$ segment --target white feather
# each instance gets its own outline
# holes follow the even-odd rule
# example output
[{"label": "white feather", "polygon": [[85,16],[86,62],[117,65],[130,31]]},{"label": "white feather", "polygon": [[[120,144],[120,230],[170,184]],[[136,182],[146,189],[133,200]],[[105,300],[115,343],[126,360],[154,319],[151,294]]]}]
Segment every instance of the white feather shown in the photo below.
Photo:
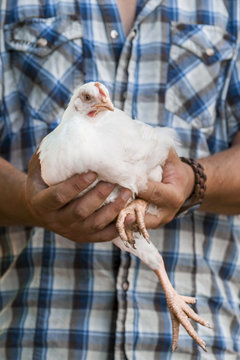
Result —
[{"label": "white feather", "polygon": [[[175,133],[172,129],[160,127],[154,127],[132,119],[122,111],[116,108],[112,111],[103,111],[94,117],[89,117],[88,113],[95,102],[99,102],[98,91],[93,82],[78,88],[74,93],[58,127],[43,139],[38,150],[41,166],[41,174],[43,179],[49,186],[65,180],[75,174],[86,172],[90,170],[98,173],[98,180],[89,187],[94,187],[98,181],[102,180],[125,187],[131,190],[134,198],[137,193],[145,189],[148,180],[162,181],[162,168],[167,158],[170,149],[175,147]],[[121,240],[117,238],[113,242],[123,250],[129,251],[137,256],[154,270],[159,264],[159,256],[157,250],[151,243],[150,247],[141,235],[135,234],[137,241],[137,249],[126,248]],[[119,187],[116,187],[104,203],[113,202],[119,194]],[[93,99],[89,104],[82,100],[82,94],[87,91]],[[157,215],[157,206],[150,205],[148,211]],[[103,87],[107,96],[109,92]],[[79,194],[81,195],[90,188]]]},{"label": "white feather", "polygon": [[114,112],[108,112],[97,122],[86,120],[80,114],[74,113],[73,116],[66,121],[62,121],[56,129],[44,138],[39,147],[39,156],[41,164],[41,171],[42,177],[47,184],[50,185],[63,181],[77,173],[82,173],[90,170],[95,172],[99,175],[99,179],[118,184],[131,190],[136,193],[144,189],[148,179],[157,181],[161,181],[161,168],[165,162],[170,148],[174,147],[173,129],[154,127],[132,119],[119,109],[115,109]]}]

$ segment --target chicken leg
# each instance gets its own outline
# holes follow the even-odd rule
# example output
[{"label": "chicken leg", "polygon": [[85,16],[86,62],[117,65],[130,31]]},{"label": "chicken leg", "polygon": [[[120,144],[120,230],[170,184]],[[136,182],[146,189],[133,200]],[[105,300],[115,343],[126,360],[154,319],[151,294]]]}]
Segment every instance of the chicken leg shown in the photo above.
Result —
[{"label": "chicken leg", "polygon": [[[204,326],[211,328],[210,324],[199,316],[188,304],[193,304],[197,301],[194,297],[182,296],[177,293],[173,287],[168,277],[162,257],[154,245],[149,240],[149,235],[145,227],[144,218],[147,207],[148,204],[143,200],[139,199],[133,201],[124,209],[119,214],[116,224],[120,237],[112,241],[122,250],[128,251],[138,257],[149,267],[154,271],[160,281],[162,287],[165,294],[168,308],[170,313],[172,324],[172,351],[174,351],[178,345],[179,331],[180,324],[184,327],[188,333],[198,344],[206,352],[206,344],[197,333],[189,321],[191,319]],[[136,216],[136,221],[140,234],[131,232],[133,231],[124,228],[124,222],[128,214],[132,214]],[[135,240],[137,240],[137,248],[135,245]],[[143,236],[148,242],[144,241]]]},{"label": "chicken leg", "polygon": [[202,325],[209,328],[212,328],[210,324],[199,316],[200,315],[196,314],[192,308],[190,308],[188,304],[192,304],[196,303],[196,299],[194,297],[182,296],[178,294],[172,286],[169,279],[165,269],[164,263],[160,254],[159,255],[161,258],[161,263],[158,269],[154,270],[157,276],[160,281],[165,294],[168,308],[170,313],[172,324],[172,351],[174,351],[178,344],[179,330],[179,326],[182,325],[188,333],[198,344],[206,352],[206,343],[202,340],[193,327],[190,322],[188,318],[189,318]]}]

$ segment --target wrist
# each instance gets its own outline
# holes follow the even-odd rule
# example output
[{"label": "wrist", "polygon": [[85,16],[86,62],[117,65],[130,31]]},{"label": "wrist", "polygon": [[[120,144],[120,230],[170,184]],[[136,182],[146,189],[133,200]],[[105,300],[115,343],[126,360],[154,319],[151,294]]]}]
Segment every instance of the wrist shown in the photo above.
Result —
[{"label": "wrist", "polygon": [[36,226],[37,222],[35,218],[28,207],[25,197],[25,187],[27,175],[14,167],[9,163],[3,159],[0,158],[0,195],[1,199],[0,210],[0,226],[9,226],[13,225],[28,226]]},{"label": "wrist", "polygon": [[[178,211],[176,215],[177,216],[182,213],[185,213],[192,208],[197,209],[195,208],[200,206],[204,197],[206,189],[206,182],[207,178],[202,165],[195,160],[193,159],[189,159],[182,157],[181,156],[181,161],[185,164],[192,170],[190,175],[189,182],[190,186],[188,188],[188,192],[189,194],[185,201],[182,205],[180,209]],[[194,175],[194,184],[192,181],[192,175]]]},{"label": "wrist", "polygon": [[185,175],[186,181],[185,192],[184,197],[185,201],[191,196],[194,190],[195,184],[195,177],[194,172],[191,166],[188,166],[190,165],[186,163],[182,161],[181,161],[184,168]]},{"label": "wrist", "polygon": [[22,201],[22,202],[24,206],[24,215],[22,220],[24,225],[26,226],[33,227],[44,227],[39,218],[32,207],[29,201],[28,200],[26,188],[27,180],[27,176],[24,183],[24,188],[22,196],[23,196]]},{"label": "wrist", "polygon": [[16,211],[15,215],[15,219],[13,219],[13,222],[16,222],[17,225],[21,225],[29,227],[40,226],[40,222],[35,215],[31,209],[28,203],[26,196],[26,186],[27,176],[24,172],[20,178],[19,176],[18,189],[19,189],[17,198],[16,199],[16,204],[18,204],[18,211]]}]

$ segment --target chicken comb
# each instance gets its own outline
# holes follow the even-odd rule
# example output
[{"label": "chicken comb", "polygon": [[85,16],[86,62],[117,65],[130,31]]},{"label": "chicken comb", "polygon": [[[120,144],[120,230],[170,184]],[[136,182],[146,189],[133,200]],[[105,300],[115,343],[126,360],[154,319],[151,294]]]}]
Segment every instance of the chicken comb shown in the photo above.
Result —
[{"label": "chicken comb", "polygon": [[95,82],[94,86],[95,85],[99,90],[99,92],[102,96],[106,97],[106,94],[103,90],[100,83],[99,82]]}]

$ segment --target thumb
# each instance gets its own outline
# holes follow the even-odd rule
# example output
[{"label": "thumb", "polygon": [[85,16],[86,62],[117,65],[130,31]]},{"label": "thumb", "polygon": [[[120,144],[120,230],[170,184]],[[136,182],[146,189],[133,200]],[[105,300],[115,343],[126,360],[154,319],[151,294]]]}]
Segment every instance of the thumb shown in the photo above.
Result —
[{"label": "thumb", "polygon": [[147,189],[144,191],[139,193],[138,196],[146,201],[155,205],[159,207],[160,208],[170,208],[175,209],[177,210],[182,204],[182,199],[180,195],[178,190],[179,190],[174,184],[168,183],[166,184],[157,182],[149,181],[147,185]]},{"label": "thumb", "polygon": [[138,196],[139,197],[145,200],[150,203],[160,206],[161,204],[165,204],[170,195],[170,193],[172,189],[171,185],[152,181],[147,182],[147,189],[139,193]]}]

